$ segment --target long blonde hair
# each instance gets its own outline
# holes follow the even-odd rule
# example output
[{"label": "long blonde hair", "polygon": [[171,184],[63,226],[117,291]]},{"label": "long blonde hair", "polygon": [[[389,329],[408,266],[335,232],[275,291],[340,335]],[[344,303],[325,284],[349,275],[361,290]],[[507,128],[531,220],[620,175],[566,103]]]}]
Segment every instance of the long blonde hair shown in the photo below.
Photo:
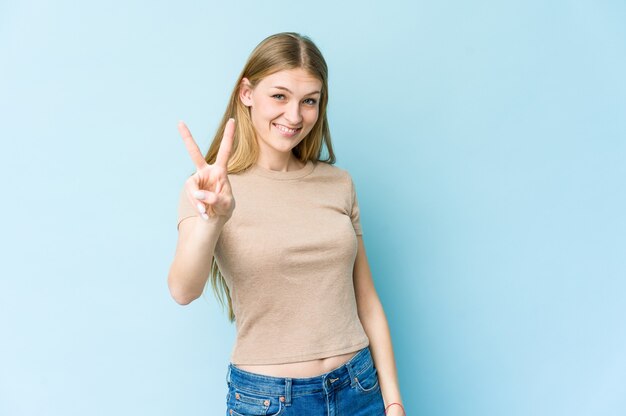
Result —
[{"label": "long blonde hair", "polygon": [[[326,113],[328,98],[328,69],[322,54],[310,38],[293,32],[285,32],[272,35],[263,40],[252,52],[235,84],[227,107],[205,159],[210,164],[215,162],[218,151],[227,121],[232,117],[236,119],[236,128],[232,150],[228,165],[228,173],[236,173],[246,170],[257,161],[259,150],[255,132],[250,115],[250,109],[241,102],[239,95],[242,79],[247,78],[253,88],[265,77],[279,71],[300,68],[305,70],[322,82],[318,118],[310,133],[291,151],[301,163],[310,160],[334,164],[336,160],[332,147],[330,131]],[[228,306],[228,318],[232,323],[235,319],[232,307],[230,292],[214,256],[211,265],[210,280],[214,293],[224,307],[223,293],[226,295]],[[327,158],[322,158],[322,147],[325,145],[328,153]]]}]

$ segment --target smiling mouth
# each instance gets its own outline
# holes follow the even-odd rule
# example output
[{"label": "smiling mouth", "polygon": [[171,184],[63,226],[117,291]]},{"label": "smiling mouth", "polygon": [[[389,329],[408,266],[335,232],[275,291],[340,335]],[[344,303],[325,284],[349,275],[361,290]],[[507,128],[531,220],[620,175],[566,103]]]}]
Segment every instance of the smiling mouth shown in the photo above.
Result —
[{"label": "smiling mouth", "polygon": [[274,123],[272,124],[279,129],[281,131],[285,133],[292,134],[293,134],[301,130],[301,128],[289,128],[283,125],[282,125]]}]

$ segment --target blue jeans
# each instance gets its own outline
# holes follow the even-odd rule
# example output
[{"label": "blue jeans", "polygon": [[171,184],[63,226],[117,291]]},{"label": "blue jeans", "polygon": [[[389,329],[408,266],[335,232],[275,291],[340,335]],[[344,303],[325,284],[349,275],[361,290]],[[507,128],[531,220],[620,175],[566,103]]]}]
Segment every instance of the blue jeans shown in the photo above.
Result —
[{"label": "blue jeans", "polygon": [[262,375],[242,370],[229,363],[227,375],[228,393],[226,397],[227,403],[227,416],[280,416],[383,416],[385,411],[376,368],[373,361],[369,347],[365,347],[340,367],[319,376],[307,378],[285,378]]}]

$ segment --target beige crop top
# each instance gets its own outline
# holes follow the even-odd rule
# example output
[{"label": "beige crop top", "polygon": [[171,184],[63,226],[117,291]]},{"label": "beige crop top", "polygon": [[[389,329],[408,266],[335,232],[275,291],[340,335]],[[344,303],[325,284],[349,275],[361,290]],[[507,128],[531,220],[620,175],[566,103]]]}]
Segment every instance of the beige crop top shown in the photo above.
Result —
[{"label": "beige crop top", "polygon": [[[232,217],[225,223],[217,242],[214,255],[230,291],[237,333],[230,360],[234,364],[278,364],[325,358],[358,350],[370,344],[358,316],[353,281],[353,269],[358,246],[356,236],[362,234],[355,188],[351,177],[347,171],[324,162],[308,161],[302,169],[287,172],[273,171],[254,165],[244,172],[228,175],[236,205]],[[185,218],[199,214],[181,190],[179,206],[179,223]]]}]

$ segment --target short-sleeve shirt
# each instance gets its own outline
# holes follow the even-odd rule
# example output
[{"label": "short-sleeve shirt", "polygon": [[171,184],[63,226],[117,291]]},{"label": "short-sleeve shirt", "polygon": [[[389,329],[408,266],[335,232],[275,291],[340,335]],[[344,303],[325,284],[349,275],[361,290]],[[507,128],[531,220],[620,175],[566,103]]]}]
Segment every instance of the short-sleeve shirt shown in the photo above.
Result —
[{"label": "short-sleeve shirt", "polygon": [[[215,248],[214,256],[230,292],[237,333],[231,356],[232,364],[277,364],[319,359],[355,351],[369,345],[369,340],[358,317],[353,278],[354,264],[358,246],[357,235],[362,235],[358,203],[354,183],[349,173],[345,170],[321,161],[308,161],[303,168],[293,171],[273,171],[254,165],[245,171],[228,175],[236,205],[232,215],[222,229]],[[191,206],[183,190],[180,195],[179,222],[187,217],[198,215],[196,208]]]}]

